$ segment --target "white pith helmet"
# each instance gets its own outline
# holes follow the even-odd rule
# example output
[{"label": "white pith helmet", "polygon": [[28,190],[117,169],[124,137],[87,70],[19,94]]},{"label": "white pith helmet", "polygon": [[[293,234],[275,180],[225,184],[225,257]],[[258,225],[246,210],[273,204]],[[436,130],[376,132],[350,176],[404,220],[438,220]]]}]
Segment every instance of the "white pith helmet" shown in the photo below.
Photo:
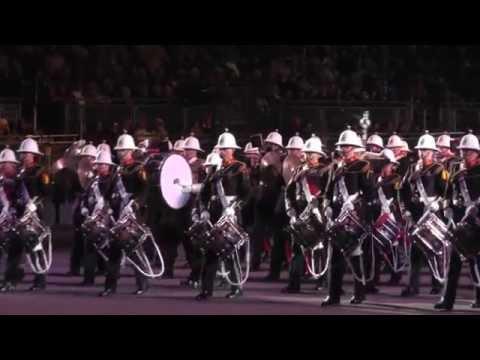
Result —
[{"label": "white pith helmet", "polygon": [[436,145],[438,147],[442,147],[451,148],[451,136],[446,133],[444,133],[437,138]]},{"label": "white pith helmet", "polygon": [[346,146],[363,147],[363,145],[360,138],[355,131],[351,130],[350,126],[347,126],[347,130],[344,130],[340,135],[338,141],[335,145],[336,146]]},{"label": "white pith helmet", "polygon": [[227,130],[229,129],[225,129],[225,132],[220,135],[217,143],[218,149],[241,149],[237,144],[234,135]]},{"label": "white pith helmet", "polygon": [[403,146],[403,140],[395,133],[389,137],[386,148],[387,147],[389,149],[401,147]]},{"label": "white pith helmet", "polygon": [[31,138],[32,137],[27,137],[27,138],[23,140],[19,147],[20,148],[16,151],[19,153],[32,153],[41,156],[45,155],[44,154],[40,152],[39,147],[37,141]]},{"label": "white pith helmet", "polygon": [[205,151],[201,149],[200,144],[198,138],[195,137],[193,133],[191,135],[184,140],[183,149],[186,150],[194,150],[202,152],[204,152]]},{"label": "white pith helmet", "polygon": [[130,150],[136,150],[138,149],[135,144],[134,138],[130,135],[126,133],[125,133],[121,135],[120,135],[114,148],[115,151]]},{"label": "white pith helmet", "polygon": [[112,162],[111,153],[111,152],[103,150],[102,150],[100,151],[99,151],[94,162],[94,164],[98,165],[103,164],[114,166],[116,165],[116,164]]},{"label": "white pith helmet", "polygon": [[428,130],[426,130],[424,135],[421,136],[418,141],[416,147],[415,145],[415,149],[420,150],[427,150],[438,151],[435,140],[433,136],[429,134]]},{"label": "white pith helmet", "polygon": [[82,157],[86,156],[90,156],[91,157],[96,158],[97,152],[98,152],[96,147],[90,142],[89,144],[83,146],[78,156]]},{"label": "white pith helmet", "polygon": [[473,134],[471,130],[470,130],[468,134],[464,135],[461,139],[458,147],[456,147],[460,150],[470,150],[479,151],[480,153],[480,145],[478,137]]},{"label": "white pith helmet", "polygon": [[367,145],[374,145],[379,147],[383,149],[384,147],[384,143],[382,137],[381,137],[377,134],[373,134],[367,139],[366,144]]},{"label": "white pith helmet", "polygon": [[3,163],[12,163],[19,164],[19,162],[16,158],[15,152],[8,147],[7,147],[1,151],[0,154],[0,164]]},{"label": "white pith helmet", "polygon": [[312,134],[311,138],[310,138],[305,142],[303,150],[306,154],[307,153],[311,152],[321,154],[322,156],[326,156],[326,155],[323,150],[323,145],[320,138],[318,137],[314,134]]},{"label": "white pith helmet", "polygon": [[203,165],[206,166],[213,166],[217,168],[218,169],[222,164],[222,159],[218,153],[212,152],[207,156],[205,161]]},{"label": "white pith helmet", "polygon": [[277,131],[279,130],[272,131],[274,132],[269,133],[265,140],[265,143],[269,143],[274,144],[283,148],[283,140],[282,135]]},{"label": "white pith helmet", "polygon": [[294,149],[303,150],[305,143],[304,145],[304,140],[301,138],[297,132],[296,135],[292,136],[289,140],[286,147],[284,148],[293,150]]}]

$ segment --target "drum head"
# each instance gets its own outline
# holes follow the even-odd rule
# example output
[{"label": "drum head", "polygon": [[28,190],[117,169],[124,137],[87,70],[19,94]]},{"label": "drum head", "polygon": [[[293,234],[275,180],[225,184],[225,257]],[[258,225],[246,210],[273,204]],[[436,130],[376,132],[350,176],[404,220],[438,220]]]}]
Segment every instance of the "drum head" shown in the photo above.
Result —
[{"label": "drum head", "polygon": [[169,207],[173,209],[181,209],[186,205],[190,198],[190,193],[186,193],[182,192],[182,185],[186,185],[188,186],[192,185],[192,174],[190,166],[186,160],[182,156],[175,154],[171,154],[161,163],[159,171],[160,173],[159,180],[161,193],[164,200]]}]

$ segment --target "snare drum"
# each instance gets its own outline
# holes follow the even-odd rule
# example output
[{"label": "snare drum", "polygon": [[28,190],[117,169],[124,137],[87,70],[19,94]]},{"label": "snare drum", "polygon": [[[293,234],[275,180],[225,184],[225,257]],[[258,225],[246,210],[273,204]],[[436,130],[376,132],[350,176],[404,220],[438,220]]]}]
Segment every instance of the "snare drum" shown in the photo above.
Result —
[{"label": "snare drum", "polygon": [[464,221],[459,223],[453,232],[452,241],[453,244],[460,254],[467,258],[473,258],[480,254],[480,229],[479,220],[473,217],[469,217]]},{"label": "snare drum", "polygon": [[363,239],[367,236],[367,232],[363,226],[359,223],[358,217],[354,211],[345,211],[344,213],[340,214],[334,222],[334,224],[328,231],[328,236],[333,246],[337,248],[343,253],[348,255],[356,248],[362,244]]},{"label": "snare drum", "polygon": [[310,214],[304,218],[306,219],[299,219],[293,224],[287,227],[287,231],[291,234],[294,241],[303,247],[307,249],[311,249],[318,245],[322,240],[324,236],[323,226],[320,224],[313,214]]},{"label": "snare drum", "polygon": [[421,249],[426,252],[436,256],[440,256],[444,255],[445,248],[448,244],[447,242],[450,240],[452,235],[445,223],[436,215],[434,213],[430,213],[425,218],[415,225],[411,234],[414,240]]}]

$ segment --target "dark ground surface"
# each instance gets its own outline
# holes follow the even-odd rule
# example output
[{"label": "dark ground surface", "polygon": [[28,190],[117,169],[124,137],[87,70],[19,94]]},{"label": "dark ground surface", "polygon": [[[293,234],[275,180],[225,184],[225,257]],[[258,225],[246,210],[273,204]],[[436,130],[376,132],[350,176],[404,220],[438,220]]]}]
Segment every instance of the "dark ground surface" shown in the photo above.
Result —
[{"label": "dark ground surface", "polygon": [[[379,294],[369,295],[362,305],[350,305],[348,301],[352,292],[353,284],[350,275],[346,275],[344,289],[346,293],[342,298],[341,306],[320,308],[321,299],[326,295],[326,289],[315,291],[313,283],[303,283],[302,294],[281,294],[280,289],[286,285],[287,272],[282,273],[282,281],[273,283],[261,282],[266,275],[267,264],[263,264],[264,271],[252,273],[245,287],[243,297],[231,300],[225,298],[226,289],[217,289],[211,301],[199,303],[193,299],[199,290],[181,288],[178,283],[188,274],[183,258],[179,260],[174,279],[159,279],[153,281],[149,292],[141,296],[136,296],[131,294],[135,289],[133,273],[130,267],[123,268],[117,294],[109,298],[100,298],[96,296],[103,288],[104,276],[98,276],[95,287],[79,287],[82,278],[65,276],[68,266],[68,253],[64,249],[54,253],[53,265],[49,276],[47,289],[39,294],[26,291],[31,284],[32,274],[28,274],[23,283],[18,286],[15,293],[0,294],[0,314],[147,314],[180,315],[203,314],[201,315],[228,314],[241,315],[245,314],[260,315],[412,315],[455,314],[476,315],[480,314],[480,310],[473,309],[469,306],[473,296],[470,280],[466,267],[464,268],[458,297],[454,311],[447,313],[435,311],[432,306],[440,296],[430,294],[430,275],[425,271],[422,277],[421,295],[411,298],[400,298],[401,286],[388,286],[381,283]],[[383,283],[388,280],[389,275],[382,275]],[[3,257],[1,268],[3,273],[4,261]],[[401,283],[406,281],[405,275]]]}]

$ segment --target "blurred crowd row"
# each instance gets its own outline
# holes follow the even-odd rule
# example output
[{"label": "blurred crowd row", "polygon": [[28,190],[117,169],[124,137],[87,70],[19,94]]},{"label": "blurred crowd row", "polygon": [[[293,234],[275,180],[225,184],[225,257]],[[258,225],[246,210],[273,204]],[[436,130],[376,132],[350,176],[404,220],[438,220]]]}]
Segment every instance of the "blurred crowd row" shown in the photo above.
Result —
[{"label": "blurred crowd row", "polygon": [[216,100],[228,95],[228,87],[236,83],[248,84],[259,97],[286,99],[398,100],[418,99],[426,102],[457,101],[472,101],[477,99],[477,88],[480,72],[480,48],[475,46],[443,46],[433,45],[411,46],[404,45],[332,46],[245,45],[225,46],[212,45],[208,46],[190,45],[160,46],[13,46],[0,48],[0,96],[21,96],[25,84],[31,84],[38,80],[40,98],[45,101],[69,101],[78,97],[93,102],[103,102],[113,98],[175,98],[195,103]]}]

